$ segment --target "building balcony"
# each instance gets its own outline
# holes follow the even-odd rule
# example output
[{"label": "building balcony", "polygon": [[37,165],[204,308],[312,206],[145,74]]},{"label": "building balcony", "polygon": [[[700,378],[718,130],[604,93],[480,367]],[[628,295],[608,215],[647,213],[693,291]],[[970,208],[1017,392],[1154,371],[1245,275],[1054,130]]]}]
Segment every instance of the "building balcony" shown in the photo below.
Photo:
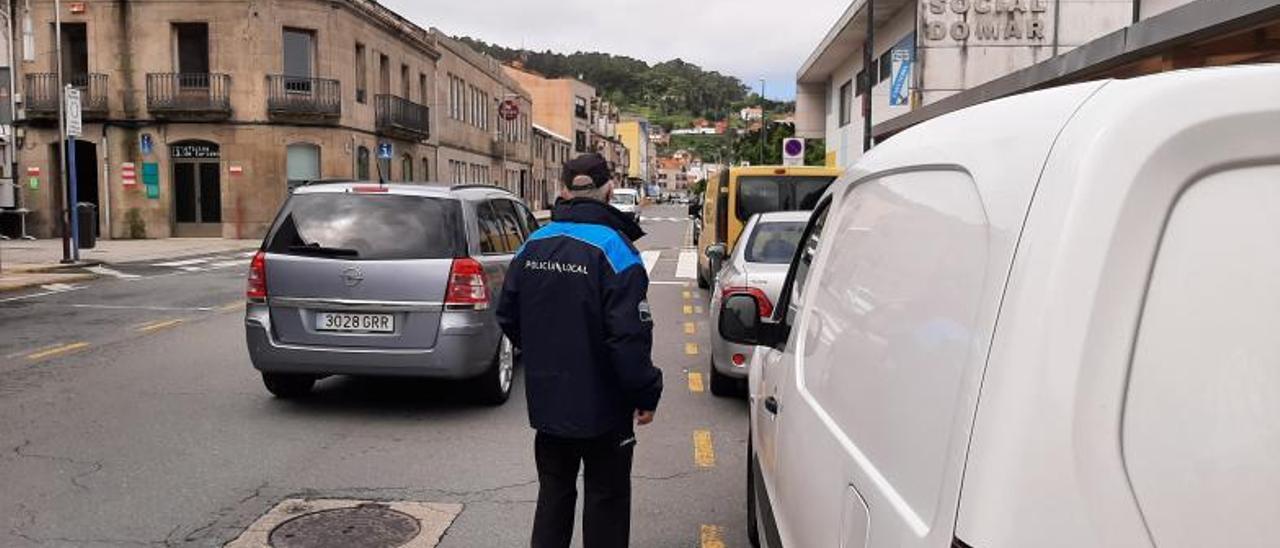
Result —
[{"label": "building balcony", "polygon": [[149,73],[146,77],[146,95],[148,112],[157,119],[220,120],[229,118],[231,114],[229,91],[231,79],[228,74],[204,73]]},{"label": "building balcony", "polygon": [[337,122],[341,117],[341,109],[342,98],[340,81],[332,79],[308,78],[280,75],[267,75],[267,105],[268,115],[274,120],[302,122],[327,123]]},{"label": "building balcony", "polygon": [[[27,118],[34,120],[56,120],[58,116],[59,104],[62,96],[57,73],[31,73],[25,75],[23,99]],[[66,83],[79,90],[81,94],[81,103],[82,119],[89,120],[101,120],[108,116],[108,76],[104,74],[89,73],[66,76]]]},{"label": "building balcony", "polygon": [[380,134],[408,140],[426,140],[430,138],[430,111],[429,107],[415,103],[406,99],[386,94],[375,95],[376,125],[376,131]]}]

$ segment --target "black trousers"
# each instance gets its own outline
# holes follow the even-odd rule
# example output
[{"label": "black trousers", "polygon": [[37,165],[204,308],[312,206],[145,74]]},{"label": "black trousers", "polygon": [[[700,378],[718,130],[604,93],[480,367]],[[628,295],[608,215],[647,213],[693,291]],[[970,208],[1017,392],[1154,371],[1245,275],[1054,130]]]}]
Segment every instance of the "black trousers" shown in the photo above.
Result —
[{"label": "black trousers", "polygon": [[583,548],[623,548],[628,547],[631,497],[630,478],[634,447],[634,435],[629,432],[590,439],[569,439],[538,433],[535,442],[535,457],[539,481],[539,491],[531,544],[532,548],[568,548],[572,539],[577,497],[577,479],[580,462],[583,466],[585,494],[583,524]]}]

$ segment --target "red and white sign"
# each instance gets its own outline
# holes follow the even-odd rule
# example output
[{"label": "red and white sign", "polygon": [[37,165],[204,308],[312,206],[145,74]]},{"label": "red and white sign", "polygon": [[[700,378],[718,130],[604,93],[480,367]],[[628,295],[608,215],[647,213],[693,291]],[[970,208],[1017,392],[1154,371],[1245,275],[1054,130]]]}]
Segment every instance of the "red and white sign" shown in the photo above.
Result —
[{"label": "red and white sign", "polygon": [[229,174],[234,175],[239,175],[243,174],[243,167],[240,165],[229,165],[228,170]]},{"label": "red and white sign", "polygon": [[31,166],[27,168],[27,175],[30,177],[36,177],[40,176],[41,172],[40,167],[36,166]]},{"label": "red and white sign", "polygon": [[518,118],[520,111],[519,104],[513,99],[507,99],[502,101],[499,107],[499,114],[502,119],[508,121],[512,121]]},{"label": "red and white sign", "polygon": [[122,183],[125,185],[133,185],[137,183],[135,164],[131,162],[123,162],[121,165],[121,171]]}]

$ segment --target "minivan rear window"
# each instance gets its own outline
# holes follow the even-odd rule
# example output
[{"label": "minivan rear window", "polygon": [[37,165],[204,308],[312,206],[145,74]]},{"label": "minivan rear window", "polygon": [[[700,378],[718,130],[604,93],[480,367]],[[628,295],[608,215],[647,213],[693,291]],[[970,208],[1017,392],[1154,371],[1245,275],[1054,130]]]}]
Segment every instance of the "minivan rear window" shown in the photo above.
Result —
[{"label": "minivan rear window", "polygon": [[395,260],[453,258],[462,250],[460,204],[455,200],[405,195],[345,193],[294,194],[281,213],[268,241],[267,252],[355,260]]},{"label": "minivan rear window", "polygon": [[834,179],[830,176],[743,176],[738,179],[737,215],[740,220],[745,221],[755,214],[776,211],[810,210],[815,208],[819,199]]},{"label": "minivan rear window", "polygon": [[790,264],[794,255],[796,248],[805,228],[805,222],[769,222],[757,224],[744,251],[746,262],[769,264]]}]

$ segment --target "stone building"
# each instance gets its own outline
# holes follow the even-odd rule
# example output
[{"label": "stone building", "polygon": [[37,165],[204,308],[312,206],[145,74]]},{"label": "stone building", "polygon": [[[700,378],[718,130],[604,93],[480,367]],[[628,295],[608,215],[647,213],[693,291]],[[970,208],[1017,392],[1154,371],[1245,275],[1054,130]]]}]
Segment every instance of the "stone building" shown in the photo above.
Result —
[{"label": "stone building", "polygon": [[[77,198],[99,206],[101,234],[109,237],[262,236],[292,185],[323,178],[386,178],[390,180],[421,180],[435,177],[437,146],[430,104],[441,52],[432,34],[369,0],[287,0],[260,2],[246,0],[217,2],[63,2],[62,60],[64,80],[81,91],[84,125],[76,144]],[[14,36],[23,60],[17,66],[21,174],[39,174],[23,186],[23,204],[30,210],[29,229],[41,237],[58,233],[62,194],[57,125],[58,84],[53,1],[33,0],[17,16],[30,21],[31,36]],[[379,160],[378,150],[390,153],[391,158]]]},{"label": "stone building", "polygon": [[[442,180],[458,183],[485,183],[498,185],[524,196],[532,196],[532,138],[533,104],[529,93],[503,71],[502,64],[433,28],[432,34],[444,54],[438,63],[439,80],[436,104],[440,106],[436,119],[439,125],[439,150]],[[499,115],[500,106],[505,100],[516,104],[518,114],[514,121],[505,121]]]},{"label": "stone building", "polygon": [[[923,120],[988,100],[1046,87],[1099,78],[1127,77],[1180,68],[1280,61],[1280,7],[1272,0],[898,0],[854,0],[797,72],[797,137],[826,139],[827,165],[847,167],[861,156],[868,124],[872,141],[881,140]],[[870,124],[863,112],[863,98],[870,96]],[[864,50],[870,49],[872,62],[864,63]]]},{"label": "stone building", "polygon": [[559,191],[564,163],[570,158],[573,145],[570,139],[536,124],[533,127],[533,178],[534,194],[525,198],[533,209],[538,210],[551,208]]}]

